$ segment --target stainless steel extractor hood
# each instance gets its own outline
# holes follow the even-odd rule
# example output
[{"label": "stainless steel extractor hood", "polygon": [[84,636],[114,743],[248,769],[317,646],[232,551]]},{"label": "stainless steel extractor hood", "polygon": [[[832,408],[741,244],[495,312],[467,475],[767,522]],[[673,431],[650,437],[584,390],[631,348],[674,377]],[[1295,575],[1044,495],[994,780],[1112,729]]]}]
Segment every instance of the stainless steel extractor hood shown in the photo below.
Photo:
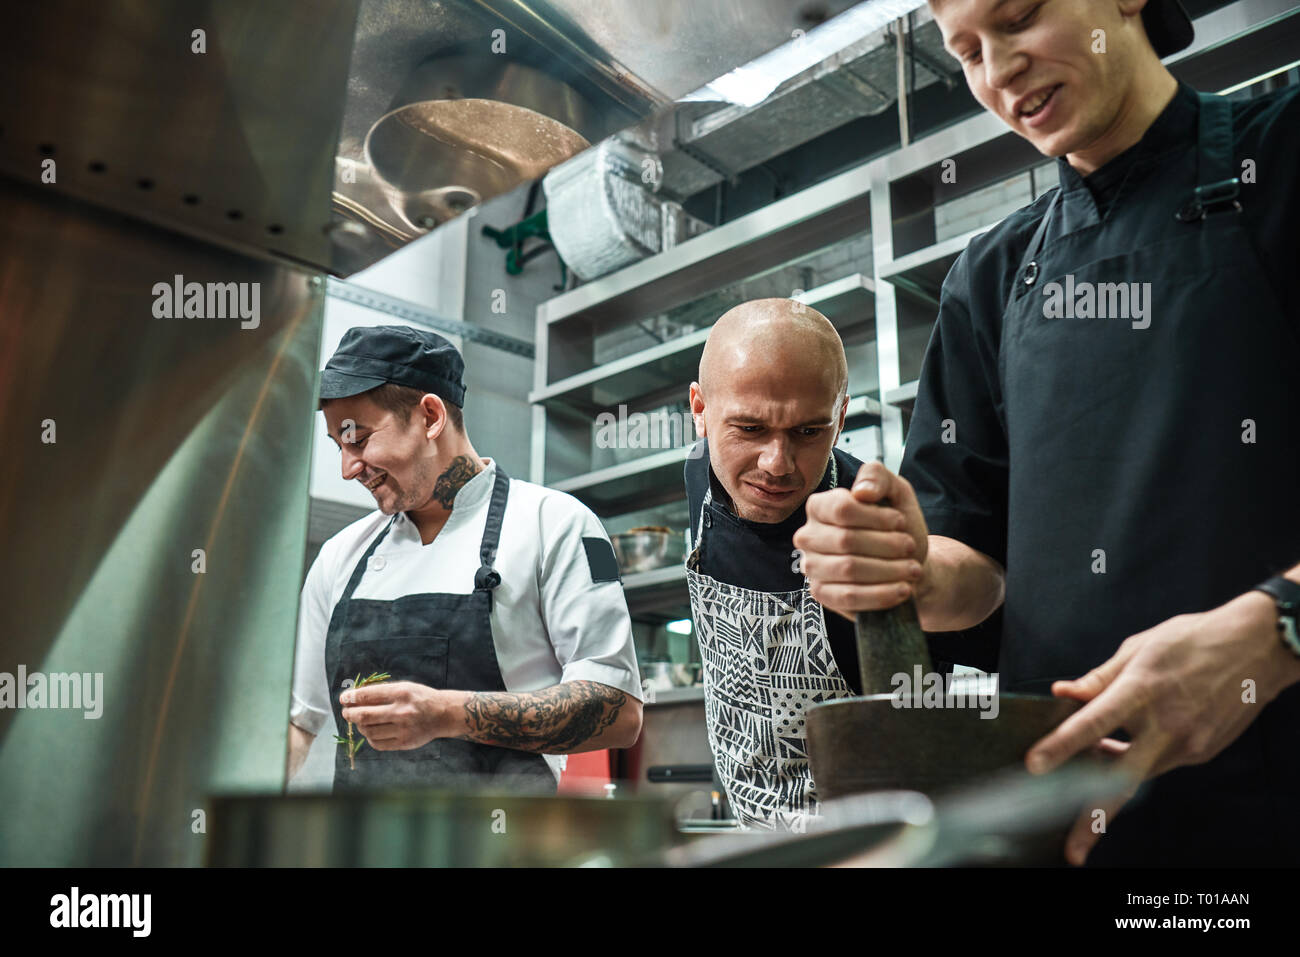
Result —
[{"label": "stainless steel extractor hood", "polygon": [[[323,0],[310,4],[53,0],[9,11],[0,74],[13,95],[0,120],[0,172],[250,254],[346,275],[365,267],[462,209],[538,175],[555,162],[636,122],[676,98],[851,5],[845,0],[791,4],[782,0],[665,0],[649,5],[639,0]],[[69,31],[95,40],[92,44],[69,43]],[[54,160],[58,178],[49,181],[44,160]],[[489,101],[468,110],[449,101]],[[435,104],[394,117],[402,106]]]},{"label": "stainless steel extractor hood", "polygon": [[478,203],[516,187],[733,68],[776,47],[850,5],[846,2],[791,4],[782,0],[658,0],[556,0],[526,3],[519,0],[464,0],[454,3],[419,0],[362,0],[343,117],[333,198],[336,222],[334,272],[352,273]]}]

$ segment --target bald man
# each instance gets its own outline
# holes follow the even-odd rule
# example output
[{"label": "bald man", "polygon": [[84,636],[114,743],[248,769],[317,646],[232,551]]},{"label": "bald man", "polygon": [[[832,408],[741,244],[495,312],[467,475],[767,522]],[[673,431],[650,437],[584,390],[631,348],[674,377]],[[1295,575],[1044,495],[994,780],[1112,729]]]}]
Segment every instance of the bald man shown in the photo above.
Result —
[{"label": "bald man", "polygon": [[[707,728],[717,770],[735,817],[747,827],[790,827],[817,808],[807,757],[804,712],[811,704],[860,692],[852,623],[836,615],[829,622],[811,596],[791,540],[805,520],[804,503],[811,493],[850,486],[862,463],[834,445],[844,423],[847,395],[847,365],[842,343],[832,324],[814,309],[789,299],[763,299],[740,304],[717,320],[706,343],[690,402],[700,442],[686,462],[685,479],[692,524],[692,550],[686,562],[693,617],[703,657]],[[911,537],[899,532],[899,549],[912,547]]]}]

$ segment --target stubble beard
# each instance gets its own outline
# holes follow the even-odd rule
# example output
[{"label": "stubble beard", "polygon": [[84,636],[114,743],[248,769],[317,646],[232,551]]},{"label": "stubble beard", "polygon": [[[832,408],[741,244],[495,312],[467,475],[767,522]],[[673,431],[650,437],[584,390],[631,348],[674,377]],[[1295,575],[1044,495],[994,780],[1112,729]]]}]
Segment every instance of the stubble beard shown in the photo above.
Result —
[{"label": "stubble beard", "polygon": [[[418,491],[405,490],[395,488],[396,500],[392,510],[389,514],[409,511],[420,507],[428,503],[432,496],[432,492],[423,495]],[[415,465],[412,481],[415,489],[432,489],[435,483],[435,467],[431,459],[420,459]],[[393,482],[389,473],[389,481]]]}]

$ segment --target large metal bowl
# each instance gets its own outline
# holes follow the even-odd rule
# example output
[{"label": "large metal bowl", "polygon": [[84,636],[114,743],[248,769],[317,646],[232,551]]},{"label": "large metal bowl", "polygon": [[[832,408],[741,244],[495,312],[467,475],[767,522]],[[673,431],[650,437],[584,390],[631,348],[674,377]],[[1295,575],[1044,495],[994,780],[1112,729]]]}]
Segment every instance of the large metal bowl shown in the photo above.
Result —
[{"label": "large metal bowl", "polygon": [[[810,708],[806,715],[811,770],[820,800],[830,800],[869,792],[907,790],[942,800],[947,796],[1017,770],[1024,774],[1024,756],[1029,748],[1081,706],[1076,700],[1015,693],[999,695],[997,717],[987,718],[976,708],[897,708],[893,694],[878,694],[823,703]],[[1008,835],[986,834],[993,849],[984,864],[1025,864],[1060,867],[1069,823],[1082,808],[1085,798],[1069,798],[1060,809],[1059,823]],[[1083,758],[1072,763],[1085,764],[1091,759]]]},{"label": "large metal bowl", "polygon": [[1011,693],[998,695],[998,716],[990,718],[974,707],[896,708],[894,694],[878,694],[823,703],[810,708],[806,718],[811,767],[819,798],[825,800],[863,792],[882,790],[911,790],[931,796],[971,784],[1005,768],[1022,766],[1026,751],[1081,706],[1071,699]]}]

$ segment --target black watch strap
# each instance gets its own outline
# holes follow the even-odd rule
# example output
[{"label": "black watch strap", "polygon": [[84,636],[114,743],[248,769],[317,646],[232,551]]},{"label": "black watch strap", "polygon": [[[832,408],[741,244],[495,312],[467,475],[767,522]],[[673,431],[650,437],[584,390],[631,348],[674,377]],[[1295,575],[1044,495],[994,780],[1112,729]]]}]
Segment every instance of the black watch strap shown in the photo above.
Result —
[{"label": "black watch strap", "polygon": [[1275,599],[1279,612],[1278,628],[1282,641],[1295,655],[1300,656],[1300,584],[1279,575],[1256,586],[1253,590],[1263,591]]},{"label": "black watch strap", "polygon": [[1256,586],[1254,590],[1263,591],[1273,596],[1283,608],[1279,609],[1285,614],[1289,612],[1293,616],[1300,615],[1300,584],[1279,575]]}]

